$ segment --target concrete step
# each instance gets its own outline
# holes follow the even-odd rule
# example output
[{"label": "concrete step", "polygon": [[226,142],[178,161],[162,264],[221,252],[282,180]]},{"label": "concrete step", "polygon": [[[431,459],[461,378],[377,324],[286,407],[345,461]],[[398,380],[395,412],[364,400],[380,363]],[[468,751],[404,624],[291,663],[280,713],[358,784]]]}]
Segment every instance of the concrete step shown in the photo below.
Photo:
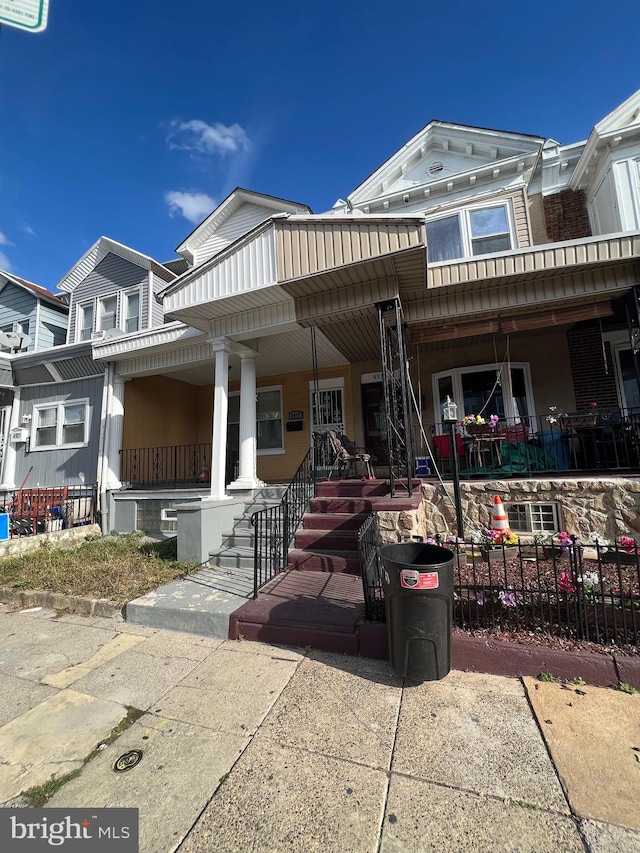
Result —
[{"label": "concrete step", "polygon": [[288,552],[288,563],[290,568],[301,571],[326,572],[356,575],[361,575],[361,566],[358,554],[350,550],[344,551],[326,551],[306,550],[294,548]]},{"label": "concrete step", "polygon": [[310,504],[310,513],[351,513],[358,514],[363,513],[370,514],[374,509],[376,499],[372,497],[368,498],[348,497],[316,497],[311,499]]},{"label": "concrete step", "polygon": [[303,528],[308,530],[317,529],[342,531],[351,530],[357,531],[368,518],[370,514],[365,512],[357,514],[343,513],[308,513],[303,516],[302,523]]},{"label": "concrete step", "polygon": [[352,551],[357,552],[358,546],[357,538],[355,530],[340,531],[321,529],[310,530],[300,529],[296,532],[295,539],[295,548],[304,550],[309,549],[315,551]]},{"label": "concrete step", "polygon": [[220,549],[253,549],[253,534],[252,530],[240,531],[234,530],[223,535]]},{"label": "concrete step", "polygon": [[210,552],[210,563],[219,569],[248,569],[253,570],[254,562],[254,553],[253,548],[227,548],[221,547]]}]

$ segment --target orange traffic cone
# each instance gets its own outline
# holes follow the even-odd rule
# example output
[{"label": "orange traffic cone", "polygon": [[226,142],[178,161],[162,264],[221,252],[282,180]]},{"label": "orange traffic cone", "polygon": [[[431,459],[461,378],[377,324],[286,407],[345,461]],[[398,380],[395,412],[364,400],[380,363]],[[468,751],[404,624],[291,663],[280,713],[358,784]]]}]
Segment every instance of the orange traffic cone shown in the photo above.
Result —
[{"label": "orange traffic cone", "polygon": [[502,535],[510,534],[511,532],[509,525],[508,518],[502,502],[498,495],[494,495],[493,504],[494,502],[491,529]]}]

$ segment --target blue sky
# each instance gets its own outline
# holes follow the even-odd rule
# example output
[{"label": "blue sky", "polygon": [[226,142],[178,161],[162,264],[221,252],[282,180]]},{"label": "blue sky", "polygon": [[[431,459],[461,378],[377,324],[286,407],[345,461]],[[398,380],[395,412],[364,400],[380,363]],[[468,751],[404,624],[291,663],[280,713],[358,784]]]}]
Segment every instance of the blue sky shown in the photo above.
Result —
[{"label": "blue sky", "polygon": [[50,0],[48,29],[39,35],[4,26],[0,35],[0,266],[51,289],[101,234],[165,261],[175,256],[173,251],[199,220],[236,185],[310,204],[315,212],[328,210],[432,118],[554,137],[564,143],[584,140],[595,123],[640,87],[639,61],[640,3],[580,0],[544,5],[512,2],[413,4],[352,0],[213,3],[209,0],[108,2],[97,0]]}]

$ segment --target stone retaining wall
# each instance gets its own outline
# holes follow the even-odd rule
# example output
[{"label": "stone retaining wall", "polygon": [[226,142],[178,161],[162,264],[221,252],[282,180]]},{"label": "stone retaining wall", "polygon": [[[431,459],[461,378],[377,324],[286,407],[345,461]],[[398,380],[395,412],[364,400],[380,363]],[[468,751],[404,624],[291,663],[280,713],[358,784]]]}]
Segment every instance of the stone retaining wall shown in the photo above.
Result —
[{"label": "stone retaining wall", "polygon": [[76,547],[87,538],[102,535],[100,525],[92,524],[30,536],[15,537],[0,543],[0,557],[15,556],[39,549],[42,545],[47,544],[62,548],[71,548]]},{"label": "stone retaining wall", "polygon": [[[492,496],[498,494],[504,503],[553,502],[559,505],[561,517],[561,528],[585,540],[594,531],[611,540],[622,534],[640,540],[640,480],[628,478],[610,478],[606,479],[563,479],[492,481],[469,481],[461,483],[461,495],[463,512],[470,525],[467,535],[471,534],[471,526],[483,531],[491,526]],[[452,502],[446,499],[442,484],[422,482],[423,503],[418,510],[396,512],[388,511],[377,514],[382,543],[395,542],[400,538],[454,532],[456,527],[455,510]],[[453,498],[452,483],[446,483],[447,492]]]}]

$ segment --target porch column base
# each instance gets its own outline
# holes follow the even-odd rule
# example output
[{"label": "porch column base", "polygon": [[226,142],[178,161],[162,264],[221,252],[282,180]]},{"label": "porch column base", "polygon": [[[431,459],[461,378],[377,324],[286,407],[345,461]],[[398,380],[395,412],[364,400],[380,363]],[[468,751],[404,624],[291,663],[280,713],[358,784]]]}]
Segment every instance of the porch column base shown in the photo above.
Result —
[{"label": "porch column base", "polygon": [[239,477],[234,481],[227,485],[227,491],[243,491],[263,488],[267,484],[255,477]]}]

